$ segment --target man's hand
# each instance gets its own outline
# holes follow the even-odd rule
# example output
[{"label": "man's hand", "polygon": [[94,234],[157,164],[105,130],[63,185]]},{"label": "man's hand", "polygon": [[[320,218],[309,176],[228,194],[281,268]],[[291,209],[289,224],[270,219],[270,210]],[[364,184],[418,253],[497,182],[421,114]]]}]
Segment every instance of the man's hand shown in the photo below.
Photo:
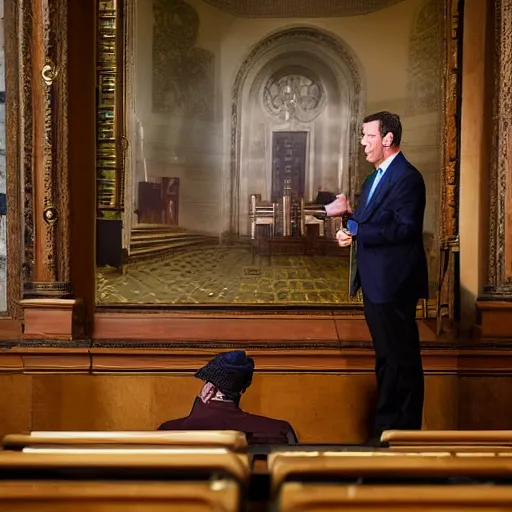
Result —
[{"label": "man's hand", "polygon": [[344,229],[340,229],[336,234],[336,238],[340,247],[347,247],[351,245],[352,243],[352,235],[351,235]]},{"label": "man's hand", "polygon": [[344,215],[348,213],[352,213],[352,209],[350,203],[345,194],[341,194],[337,195],[335,200],[329,204],[325,205],[325,208],[327,216],[332,217],[340,216]]}]

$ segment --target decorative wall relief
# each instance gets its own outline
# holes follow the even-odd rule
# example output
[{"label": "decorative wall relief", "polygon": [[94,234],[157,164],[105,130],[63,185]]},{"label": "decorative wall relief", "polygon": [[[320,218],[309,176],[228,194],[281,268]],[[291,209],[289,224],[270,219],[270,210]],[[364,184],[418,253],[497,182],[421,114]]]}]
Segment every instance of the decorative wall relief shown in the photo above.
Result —
[{"label": "decorative wall relief", "polygon": [[284,76],[273,76],[265,85],[263,93],[263,99],[266,110],[275,119],[287,121],[295,118],[301,122],[309,122],[313,120],[320,114],[325,103],[325,94],[319,79],[312,79],[303,75],[288,75]]},{"label": "decorative wall relief", "polygon": [[493,108],[492,145],[490,183],[489,259],[488,274],[488,283],[484,291],[484,297],[493,299],[508,300],[512,294],[512,187],[511,183],[512,171],[512,127],[511,122],[512,100],[511,96],[512,84],[512,0],[500,0],[495,2],[495,39],[494,88],[495,94]]},{"label": "decorative wall relief", "polygon": [[4,1],[0,0],[0,311],[6,311],[6,259],[7,253],[6,208],[6,145],[5,112],[5,75],[4,32]]},{"label": "decorative wall relief", "polygon": [[195,47],[199,25],[199,18],[196,11],[192,7],[181,0],[155,0],[154,5],[153,76],[153,111],[169,113],[174,116],[208,120],[212,118],[213,112],[214,77],[214,54],[204,49]]},{"label": "decorative wall relief", "polygon": [[326,17],[353,16],[367,14],[403,1],[403,0],[319,0],[313,1],[309,0],[206,0],[204,1],[235,16],[254,17],[269,17],[280,18],[291,17]]},{"label": "decorative wall relief", "polygon": [[440,259],[439,263],[440,277],[438,285],[436,310],[438,335],[443,329],[443,317],[447,317],[450,325],[455,319],[456,296],[458,288],[457,279],[457,264],[459,249],[459,203],[460,159],[460,113],[461,77],[462,61],[461,57],[462,39],[462,28],[461,24],[463,4],[462,0],[447,0],[444,4],[446,24],[444,61],[445,71],[445,79],[443,109],[443,171],[441,175],[441,191],[438,228],[438,237],[440,244]]},{"label": "decorative wall relief", "polygon": [[427,0],[418,12],[410,33],[409,48],[409,59],[407,73],[407,102],[406,111],[408,115],[420,114],[439,110],[441,106],[441,93],[440,86],[442,82],[443,62],[443,2],[436,0]]},{"label": "decorative wall relief", "polygon": [[[67,0],[44,0],[40,2],[17,1],[16,11],[11,11],[11,16],[16,16],[17,23],[10,22],[9,30],[16,26],[17,58],[16,80],[18,84],[7,97],[17,99],[16,107],[10,111],[17,121],[12,136],[16,137],[17,159],[13,164],[15,169],[18,161],[22,183],[23,220],[25,229],[23,240],[23,285],[25,298],[44,297],[66,297],[70,295],[70,192],[68,184],[68,134],[67,113],[68,109],[67,60]],[[11,195],[12,208],[17,208],[16,199]]]},{"label": "decorative wall relief", "polygon": [[28,14],[30,7],[29,1],[23,0],[20,4],[20,12],[23,13],[19,47],[20,54],[18,66],[23,85],[20,92],[19,121],[19,143],[22,154],[20,166],[22,178],[22,188],[23,192],[22,199],[23,224],[24,228],[23,237],[23,262],[22,267],[23,283],[33,281],[35,258],[34,200],[33,179],[33,132],[32,99],[32,81],[30,60],[31,56],[32,16]]}]

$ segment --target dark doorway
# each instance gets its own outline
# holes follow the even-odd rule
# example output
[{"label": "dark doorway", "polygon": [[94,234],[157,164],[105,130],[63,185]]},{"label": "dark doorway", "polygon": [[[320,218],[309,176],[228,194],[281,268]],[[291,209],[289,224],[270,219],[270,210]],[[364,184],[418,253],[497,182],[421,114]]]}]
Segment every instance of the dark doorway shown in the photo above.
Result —
[{"label": "dark doorway", "polygon": [[297,131],[293,132],[273,132],[272,157],[272,202],[279,202],[283,196],[290,196],[292,200],[297,200],[304,197],[305,183],[306,146],[308,133],[303,131]]}]

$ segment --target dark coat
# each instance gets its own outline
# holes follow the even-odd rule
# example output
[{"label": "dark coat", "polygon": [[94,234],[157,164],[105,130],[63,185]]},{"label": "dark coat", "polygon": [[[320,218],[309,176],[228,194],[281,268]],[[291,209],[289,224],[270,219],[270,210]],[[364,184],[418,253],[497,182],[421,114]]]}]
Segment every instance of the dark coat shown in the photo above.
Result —
[{"label": "dark coat", "polygon": [[205,404],[197,397],[189,416],[164,422],[157,430],[233,430],[240,431],[245,433],[249,444],[297,444],[297,436],[288,422],[247,413],[240,409],[236,403],[232,402],[211,401]]},{"label": "dark coat", "polygon": [[362,188],[359,205],[354,214],[354,218],[358,223],[356,246],[357,271],[353,273],[353,279],[351,285],[351,294],[355,295],[359,287],[372,303],[388,303],[403,299],[414,300],[428,297],[428,285],[427,262],[423,242],[423,224],[426,199],[425,185],[422,175],[400,152],[391,162],[367,206],[366,201],[375,175],[365,181]]}]

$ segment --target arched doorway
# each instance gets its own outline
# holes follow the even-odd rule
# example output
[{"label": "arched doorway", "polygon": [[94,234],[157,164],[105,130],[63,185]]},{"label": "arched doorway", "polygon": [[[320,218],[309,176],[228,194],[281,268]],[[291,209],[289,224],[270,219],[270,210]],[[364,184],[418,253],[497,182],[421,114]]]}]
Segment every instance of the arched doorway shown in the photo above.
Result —
[{"label": "arched doorway", "polygon": [[300,27],[286,30],[270,35],[255,46],[240,66],[232,88],[231,165],[230,173],[231,207],[230,232],[235,235],[245,235],[248,229],[247,203],[250,194],[258,194],[271,200],[274,175],[273,164],[278,156],[274,154],[277,133],[289,134],[288,140],[292,140],[292,134],[302,132],[304,136],[298,150],[303,161],[297,170],[303,183],[303,192],[305,200],[313,200],[319,188],[335,192],[343,190],[351,194],[357,186],[358,148],[357,124],[361,121],[364,105],[364,81],[360,66],[352,49],[339,38],[319,29],[308,27]]}]

